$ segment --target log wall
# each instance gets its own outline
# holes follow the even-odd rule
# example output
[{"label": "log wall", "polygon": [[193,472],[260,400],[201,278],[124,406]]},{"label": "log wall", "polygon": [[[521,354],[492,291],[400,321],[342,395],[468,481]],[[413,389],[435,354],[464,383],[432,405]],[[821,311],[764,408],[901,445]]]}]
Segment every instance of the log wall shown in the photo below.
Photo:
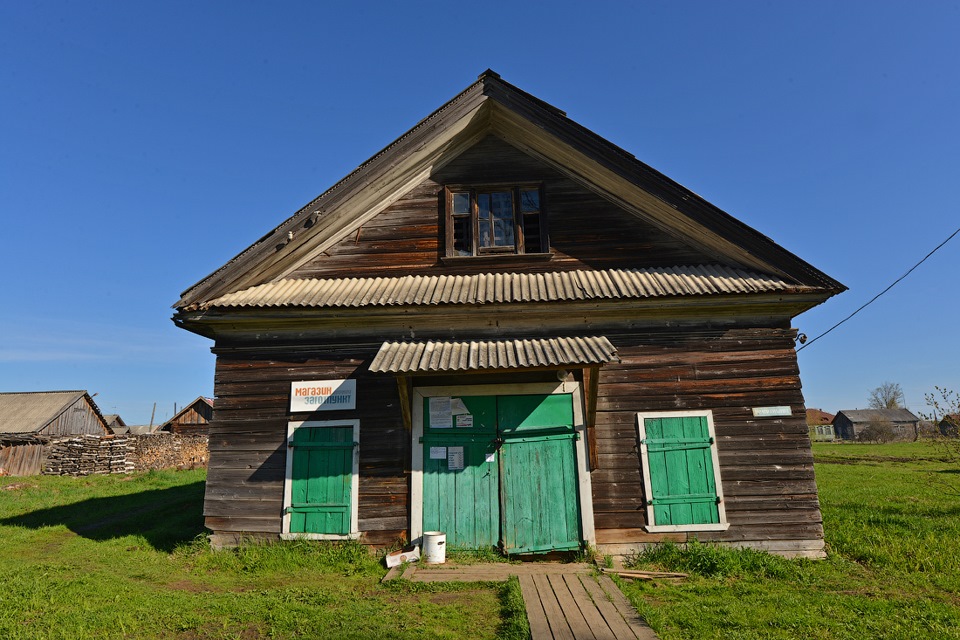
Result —
[{"label": "log wall", "polygon": [[[615,341],[623,363],[607,366],[601,371],[596,422],[599,466],[592,474],[597,545],[622,545],[686,539],[686,535],[645,533],[646,513],[644,505],[636,416],[637,412],[711,410],[714,418],[721,477],[729,529],[722,532],[697,532],[698,540],[722,541],[774,549],[801,547],[822,547],[823,529],[814,475],[813,461],[792,331],[784,328],[706,332],[672,336],[668,333],[618,336]],[[753,417],[752,407],[791,406],[792,418]]]},{"label": "log wall", "polygon": [[[396,382],[392,376],[377,376],[366,372],[379,344],[333,349],[325,356],[306,359],[292,355],[288,358],[263,358],[219,353],[216,366],[214,415],[209,434],[210,455],[204,511],[207,527],[221,534],[238,532],[275,535],[280,534],[288,421],[305,419],[328,420],[347,418],[361,420],[360,443],[359,527],[365,543],[384,546],[406,536],[408,524],[410,437],[403,425]],[[289,410],[290,383],[294,381],[358,378],[357,410],[291,414]]]},{"label": "log wall", "polygon": [[[713,412],[729,530],[697,533],[696,538],[777,549],[822,547],[822,527],[792,329],[783,328],[605,333],[617,347],[622,362],[601,368],[596,417],[597,468],[592,473],[593,501],[598,545],[616,548],[664,540],[686,540],[684,534],[647,534],[643,528],[646,524],[636,424],[637,412],[709,409]],[[379,344],[330,347],[323,356],[254,356],[219,346],[216,373],[216,406],[210,429],[210,459],[204,512],[207,526],[215,532],[275,536],[280,534],[287,422],[308,416],[288,413],[290,382],[299,380],[353,378],[358,380],[357,410],[314,413],[310,419],[354,418],[361,420],[359,525],[364,543],[384,545],[408,536],[410,435],[403,426],[397,384],[392,376],[369,374],[367,368]],[[787,405],[794,409],[792,418],[754,418],[751,407]],[[424,378],[421,384],[436,385],[436,379]]]}]

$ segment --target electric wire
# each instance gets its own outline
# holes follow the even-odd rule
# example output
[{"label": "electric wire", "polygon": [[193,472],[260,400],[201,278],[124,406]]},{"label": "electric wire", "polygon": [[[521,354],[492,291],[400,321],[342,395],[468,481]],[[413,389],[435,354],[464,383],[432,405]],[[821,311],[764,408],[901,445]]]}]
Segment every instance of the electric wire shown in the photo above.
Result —
[{"label": "electric wire", "polygon": [[906,272],[883,290],[842,320],[838,322],[827,330],[814,338],[808,341],[797,349],[797,353],[831,332],[852,318],[887,292],[906,277],[947,243],[960,232],[960,227]]}]

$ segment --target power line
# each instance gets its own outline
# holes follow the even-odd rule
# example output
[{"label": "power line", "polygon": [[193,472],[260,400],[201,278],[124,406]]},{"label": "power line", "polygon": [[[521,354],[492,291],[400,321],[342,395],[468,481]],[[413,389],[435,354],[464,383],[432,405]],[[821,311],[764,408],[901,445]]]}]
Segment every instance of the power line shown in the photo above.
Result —
[{"label": "power line", "polygon": [[818,340],[831,332],[852,318],[861,311],[878,299],[906,277],[960,232],[960,227],[905,273],[887,287],[849,315],[825,331],[797,349],[798,352],[811,345]]}]

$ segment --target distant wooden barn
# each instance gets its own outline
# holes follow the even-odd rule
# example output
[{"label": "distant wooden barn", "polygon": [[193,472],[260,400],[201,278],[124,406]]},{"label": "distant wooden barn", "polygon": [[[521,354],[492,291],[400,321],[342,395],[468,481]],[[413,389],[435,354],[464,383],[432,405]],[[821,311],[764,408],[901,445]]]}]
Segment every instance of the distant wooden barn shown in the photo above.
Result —
[{"label": "distant wooden barn", "polygon": [[895,409],[840,410],[834,418],[834,427],[838,438],[846,440],[876,439],[874,435],[889,432],[889,440],[915,441],[918,437],[920,432],[920,419],[908,409]]},{"label": "distant wooden barn", "polygon": [[200,396],[187,405],[159,427],[156,432],[166,432],[185,435],[207,435],[209,428],[209,424],[213,415],[213,403],[211,399]]},{"label": "distant wooden barn", "polygon": [[104,435],[110,433],[103,416],[87,391],[53,391],[49,392],[24,392],[0,393],[0,469],[11,475],[35,475],[42,471],[46,443],[53,437],[88,434]]},{"label": "distant wooden barn", "polygon": [[114,434],[124,434],[128,432],[129,428],[118,414],[105,414],[104,417],[108,430]]},{"label": "distant wooden barn", "polygon": [[207,278],[186,290],[176,306],[175,324],[215,341],[215,397],[204,513],[215,546],[250,538],[357,539],[373,546],[420,539],[425,531],[444,531],[449,546],[498,548],[515,555],[595,547],[608,554],[629,554],[650,543],[696,539],[804,556],[821,556],[825,544],[791,319],[845,289],[842,284],[549,105],[487,71],[476,82]]}]

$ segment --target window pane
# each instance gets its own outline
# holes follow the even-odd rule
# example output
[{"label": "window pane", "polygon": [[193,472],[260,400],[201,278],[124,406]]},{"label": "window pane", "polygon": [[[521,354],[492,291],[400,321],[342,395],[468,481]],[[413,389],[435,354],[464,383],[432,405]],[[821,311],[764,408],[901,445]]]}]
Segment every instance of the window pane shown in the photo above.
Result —
[{"label": "window pane", "polygon": [[461,256],[468,256],[473,254],[472,239],[472,235],[471,231],[472,227],[471,221],[469,216],[457,216],[452,219],[453,223],[454,245],[454,255]]},{"label": "window pane", "polygon": [[478,194],[477,198],[478,200],[478,213],[479,219],[484,220],[489,219],[490,213],[490,194]]},{"label": "window pane", "polygon": [[539,214],[525,214],[523,218],[524,241],[525,245],[524,249],[526,253],[541,253],[546,251],[542,246]]},{"label": "window pane", "polygon": [[521,190],[521,212],[538,212],[540,209],[539,194],[539,190]]},{"label": "window pane", "polygon": [[514,243],[514,224],[512,192],[496,192],[491,194],[492,203],[491,212],[494,220],[495,238],[495,246],[512,246]]},{"label": "window pane", "polygon": [[453,209],[452,213],[457,214],[466,214],[470,213],[470,202],[469,193],[465,192],[460,192],[456,193],[453,193],[452,197],[453,201]]}]

